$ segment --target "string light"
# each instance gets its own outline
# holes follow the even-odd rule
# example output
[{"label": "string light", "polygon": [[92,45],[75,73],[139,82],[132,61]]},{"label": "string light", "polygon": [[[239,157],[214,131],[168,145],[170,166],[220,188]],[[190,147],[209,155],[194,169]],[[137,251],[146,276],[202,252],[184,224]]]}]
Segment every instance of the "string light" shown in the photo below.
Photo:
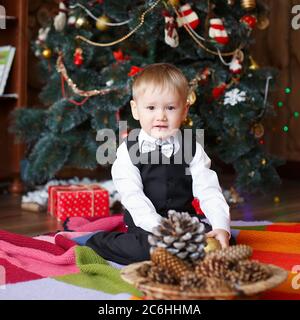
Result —
[{"label": "string light", "polygon": [[278,105],[279,108],[283,107],[283,102],[281,101],[279,101],[277,105]]},{"label": "string light", "polygon": [[286,124],[284,127],[283,125],[283,130],[284,132],[288,132],[289,130],[289,128]]},{"label": "string light", "polygon": [[298,116],[300,115],[298,111],[294,112],[294,117],[296,118],[300,117]]},{"label": "string light", "polygon": [[287,87],[286,89],[285,87],[285,92],[286,94],[290,94],[291,92],[291,88]]}]

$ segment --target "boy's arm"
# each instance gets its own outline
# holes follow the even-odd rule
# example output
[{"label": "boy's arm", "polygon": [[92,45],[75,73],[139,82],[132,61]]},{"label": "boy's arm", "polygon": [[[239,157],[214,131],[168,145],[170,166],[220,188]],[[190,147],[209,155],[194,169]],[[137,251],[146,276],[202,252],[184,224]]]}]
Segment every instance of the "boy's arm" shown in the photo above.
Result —
[{"label": "boy's arm", "polygon": [[135,225],[149,232],[152,232],[153,227],[159,226],[161,216],[157,213],[155,208],[150,199],[144,194],[142,180],[138,168],[132,164],[128,151],[126,143],[124,141],[117,150],[117,158],[113,164],[111,172],[114,184],[121,197],[121,202],[131,215]]},{"label": "boy's arm", "polygon": [[216,172],[210,169],[211,161],[200,144],[196,141],[196,152],[194,157],[190,164],[190,170],[193,181],[193,196],[199,199],[202,210],[212,226],[213,230],[218,229],[226,230],[230,237],[230,218],[229,207],[222,193]]}]

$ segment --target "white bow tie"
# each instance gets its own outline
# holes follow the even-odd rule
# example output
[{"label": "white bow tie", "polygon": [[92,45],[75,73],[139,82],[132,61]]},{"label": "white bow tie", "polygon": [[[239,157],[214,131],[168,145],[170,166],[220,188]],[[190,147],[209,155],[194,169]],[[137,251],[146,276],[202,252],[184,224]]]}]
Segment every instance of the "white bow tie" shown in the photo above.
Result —
[{"label": "white bow tie", "polygon": [[161,151],[166,157],[170,158],[172,155],[174,151],[174,144],[170,142],[167,141],[163,142],[161,140],[157,140],[154,142],[152,142],[145,140],[142,142],[141,149],[141,153],[146,153],[154,151],[157,147],[161,146]]}]

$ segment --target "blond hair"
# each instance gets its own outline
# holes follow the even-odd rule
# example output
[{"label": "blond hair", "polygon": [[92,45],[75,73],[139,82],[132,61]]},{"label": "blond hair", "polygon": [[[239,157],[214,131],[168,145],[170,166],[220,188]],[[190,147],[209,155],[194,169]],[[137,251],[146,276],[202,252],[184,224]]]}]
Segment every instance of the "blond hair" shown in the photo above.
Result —
[{"label": "blond hair", "polygon": [[148,87],[159,87],[163,90],[165,89],[174,91],[178,93],[185,103],[187,100],[189,89],[188,82],[186,78],[182,72],[178,68],[171,64],[165,63],[156,63],[147,66],[138,74],[134,80],[132,87],[132,91],[133,99],[136,99],[138,95],[145,91]]}]

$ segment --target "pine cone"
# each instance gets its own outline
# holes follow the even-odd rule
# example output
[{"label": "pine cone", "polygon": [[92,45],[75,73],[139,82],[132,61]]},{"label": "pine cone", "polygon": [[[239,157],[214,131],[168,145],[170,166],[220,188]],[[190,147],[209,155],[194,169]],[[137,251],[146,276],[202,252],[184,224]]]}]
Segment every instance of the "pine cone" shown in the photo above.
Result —
[{"label": "pine cone", "polygon": [[176,285],[178,284],[178,280],[166,269],[160,266],[154,265],[150,268],[150,269],[148,273],[148,278],[153,281],[156,282],[164,284]]},{"label": "pine cone", "polygon": [[245,260],[241,260],[243,261],[239,261],[233,270],[227,273],[226,278],[226,279],[234,284],[243,285],[241,284],[253,283],[264,280],[268,279],[271,275],[271,273],[268,267],[262,264],[257,261]]},{"label": "pine cone", "polygon": [[167,251],[181,259],[185,260],[189,262],[194,262],[204,257],[205,253],[204,249],[206,245],[205,234],[205,226],[199,221],[197,217],[192,217],[186,212],[177,212],[173,210],[169,210],[168,214],[168,218],[162,218],[161,223],[158,227],[154,228],[153,233],[148,239],[151,246],[150,252],[151,254],[156,247],[165,248]]},{"label": "pine cone", "polygon": [[217,259],[221,259],[224,258],[233,264],[236,264],[238,261],[248,259],[252,254],[252,249],[250,246],[244,245],[234,245],[224,249],[211,252],[208,253],[205,259],[210,259],[214,257]]},{"label": "pine cone", "polygon": [[199,290],[207,292],[224,291],[232,290],[231,289],[228,283],[227,283],[223,280],[217,278],[211,277],[210,278],[202,276],[201,277],[197,276],[194,272],[187,272],[182,278],[180,282],[180,289],[183,291],[199,291]]},{"label": "pine cone", "polygon": [[173,255],[163,248],[157,248],[152,252],[151,257],[152,262],[157,266],[159,266],[162,268],[166,269],[173,277],[179,281],[185,272],[190,271],[190,269],[189,265],[182,260]]},{"label": "pine cone", "polygon": [[209,255],[195,267],[195,272],[198,278],[199,277],[214,277],[220,279],[224,279],[224,275],[233,267],[233,265],[227,258],[223,257],[217,257],[213,255]]}]

